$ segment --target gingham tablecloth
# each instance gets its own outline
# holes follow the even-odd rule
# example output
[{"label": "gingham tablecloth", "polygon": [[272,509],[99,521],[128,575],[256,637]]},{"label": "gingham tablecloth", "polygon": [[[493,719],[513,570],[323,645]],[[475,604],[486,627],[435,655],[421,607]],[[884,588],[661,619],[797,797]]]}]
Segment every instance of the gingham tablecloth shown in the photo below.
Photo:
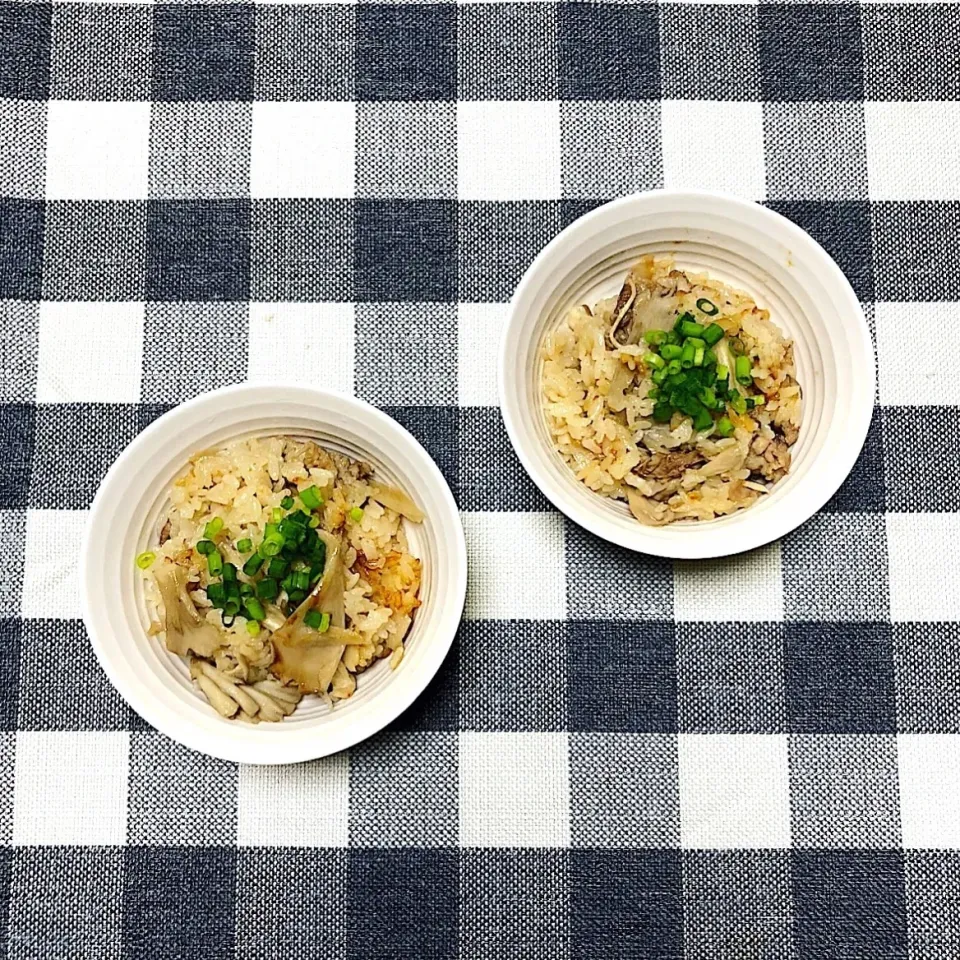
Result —
[{"label": "gingham tablecloth", "polygon": [[[1,2],[0,27],[0,929],[11,958],[602,958],[955,958],[960,956],[960,567],[960,378],[957,359],[960,244],[960,5],[873,3],[130,4]],[[249,378],[342,388],[381,406],[421,438],[447,476],[461,507],[472,567],[469,597],[457,645],[431,690],[390,730],[344,755],[285,769],[238,768],[178,748],[126,709],[95,664],[79,616],[75,563],[87,506],[109,463],[152,417],[200,391]],[[723,562],[672,564],[620,551],[590,537],[550,508],[517,464],[496,409],[495,349],[508,295],[532,255],[565,224],[600,201],[637,190],[676,185],[725,189],[770,205],[817,236],[848,274],[876,331],[880,389],[872,431],[852,477],[820,514],[777,545]]]}]

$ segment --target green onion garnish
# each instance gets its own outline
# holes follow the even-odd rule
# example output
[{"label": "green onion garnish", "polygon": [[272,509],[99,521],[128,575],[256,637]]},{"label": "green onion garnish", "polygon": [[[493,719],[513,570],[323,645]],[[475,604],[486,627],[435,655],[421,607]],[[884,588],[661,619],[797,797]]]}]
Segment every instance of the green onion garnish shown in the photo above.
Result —
[{"label": "green onion garnish", "polygon": [[304,617],[304,624],[314,630],[318,629],[322,621],[322,614],[316,610],[310,610]]},{"label": "green onion garnish", "polygon": [[255,596],[255,588],[249,583],[245,582],[241,582],[239,586],[239,593],[241,597]]},{"label": "green onion garnish", "polygon": [[721,340],[725,333],[723,328],[718,323],[712,323],[704,329],[703,338],[708,345],[712,346]]},{"label": "green onion garnish", "polygon": [[670,361],[675,359],[679,359],[682,353],[682,347],[673,344],[665,343],[660,348],[660,356],[665,360]]},{"label": "green onion garnish", "polygon": [[718,308],[709,300],[705,298],[701,298],[696,301],[697,309],[709,316],[715,316],[718,312]]},{"label": "green onion garnish", "polygon": [[289,567],[289,563],[281,557],[276,557],[271,559],[266,572],[267,576],[275,578],[281,578],[286,575]]},{"label": "green onion garnish", "polygon": [[218,582],[213,582],[206,587],[206,594],[210,602],[216,607],[222,607],[226,601],[226,594],[223,584]]},{"label": "green onion garnish", "polygon": [[695,348],[694,362],[694,366],[698,367],[702,367],[704,363],[705,353],[705,347],[701,346]]},{"label": "green onion garnish", "polygon": [[272,540],[264,540],[259,549],[263,556],[268,558],[277,556],[281,551],[283,545],[282,541]]},{"label": "green onion garnish", "polygon": [[331,617],[329,612],[324,612],[321,617],[321,621],[318,627],[318,632],[322,633],[326,633],[330,626]]},{"label": "green onion garnish", "polygon": [[644,341],[651,346],[658,346],[664,343],[667,337],[667,332],[662,330],[655,329],[649,330],[644,333]]},{"label": "green onion garnish", "polygon": [[314,485],[300,491],[300,500],[311,510],[318,508],[322,505],[323,500],[317,487]]},{"label": "green onion garnish", "polygon": [[728,416],[721,416],[716,423],[716,430],[719,435],[724,438],[732,436],[734,431],[734,427]]},{"label": "green onion garnish", "polygon": [[272,509],[272,518],[273,522],[279,524],[283,517],[283,511],[280,507],[276,507]]},{"label": "green onion garnish", "polygon": [[242,554],[250,553],[253,549],[252,540],[248,538],[245,538],[238,541],[236,545],[237,551]]},{"label": "green onion garnish", "polygon": [[718,365],[716,373],[717,379],[723,381],[727,380],[729,374],[729,370],[727,366],[723,365]]},{"label": "green onion garnish", "polygon": [[216,551],[207,556],[207,561],[208,573],[212,576],[218,576],[222,573],[223,567],[223,563],[221,555]]},{"label": "green onion garnish", "polygon": [[684,345],[681,356],[680,361],[682,369],[686,370],[692,368],[694,364],[694,360],[696,352],[696,348],[688,341]]},{"label": "green onion garnish", "polygon": [[248,620],[246,624],[246,632],[252,637],[258,636],[260,632],[260,624],[255,620]]},{"label": "green onion garnish", "polygon": [[137,556],[135,561],[138,568],[142,570],[146,570],[153,564],[156,559],[156,553],[149,551],[145,551]]},{"label": "green onion garnish", "polygon": [[294,505],[294,498],[288,495],[282,498],[280,502],[280,506],[285,510],[290,510]]},{"label": "green onion garnish", "polygon": [[223,520],[219,517],[215,517],[206,523],[204,530],[204,538],[211,539],[217,535],[223,529]]},{"label": "green onion garnish", "polygon": [[216,550],[216,546],[211,540],[205,539],[201,539],[196,546],[197,552],[203,555],[208,555],[212,553]]},{"label": "green onion garnish", "polygon": [[660,401],[654,406],[653,417],[656,422],[664,423],[669,421],[673,413],[673,409],[669,402]]},{"label": "green onion garnish", "polygon": [[253,554],[244,564],[242,569],[246,575],[251,577],[257,574],[264,562],[263,556],[259,552]]},{"label": "green onion garnish", "polygon": [[311,528],[315,529],[320,526],[320,521],[319,517],[315,516],[311,516],[308,525]]},{"label": "green onion garnish", "polygon": [[660,356],[651,352],[644,355],[642,359],[645,365],[650,368],[657,369],[662,369],[665,365],[665,360]]},{"label": "green onion garnish", "polygon": [[263,606],[259,600],[255,597],[249,597],[244,600],[244,608],[250,618],[258,621],[264,619],[265,615],[265,611]]},{"label": "green onion garnish", "polygon": [[738,382],[743,385],[749,385],[752,383],[751,364],[749,357],[745,356],[739,356],[736,358],[735,371],[735,375]]},{"label": "green onion garnish", "polygon": [[236,581],[237,579],[237,569],[235,565],[229,562],[222,564],[222,577],[225,582]]},{"label": "green onion garnish", "polygon": [[700,338],[703,334],[706,327],[692,320],[683,319],[679,325],[678,332],[684,337],[691,337]]},{"label": "green onion garnish", "polygon": [[265,577],[256,584],[256,594],[262,600],[269,601],[275,599],[279,593],[279,587],[275,579],[269,577]]}]

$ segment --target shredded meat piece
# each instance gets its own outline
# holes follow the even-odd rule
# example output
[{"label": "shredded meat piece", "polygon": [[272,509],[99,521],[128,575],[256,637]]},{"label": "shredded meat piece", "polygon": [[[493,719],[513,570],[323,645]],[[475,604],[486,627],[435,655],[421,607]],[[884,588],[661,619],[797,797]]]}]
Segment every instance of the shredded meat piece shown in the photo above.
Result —
[{"label": "shredded meat piece", "polygon": [[766,445],[761,453],[752,452],[745,462],[746,468],[750,470],[752,474],[759,475],[768,481],[775,482],[787,474],[791,461],[790,449],[784,440],[777,438]]},{"label": "shredded meat piece", "polygon": [[679,479],[685,471],[695,464],[704,461],[702,455],[695,451],[683,452],[660,453],[648,455],[634,468],[634,472],[640,476],[650,480],[670,480]]}]

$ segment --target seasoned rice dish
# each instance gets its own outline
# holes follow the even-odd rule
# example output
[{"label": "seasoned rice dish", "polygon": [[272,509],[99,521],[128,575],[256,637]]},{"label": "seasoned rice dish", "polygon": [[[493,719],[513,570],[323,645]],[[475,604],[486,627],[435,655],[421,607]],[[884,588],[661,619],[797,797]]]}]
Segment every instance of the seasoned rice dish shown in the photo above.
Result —
[{"label": "seasoned rice dish", "polygon": [[796,378],[793,344],[748,295],[703,275],[678,270],[669,258],[644,257],[633,266],[616,298],[575,306],[544,339],[542,387],[545,416],[556,448],[581,482],[602,496],[625,501],[639,522],[658,526],[681,520],[710,520],[753,505],[788,473],[801,422],[801,389]]},{"label": "seasoned rice dish", "polygon": [[315,442],[284,435],[242,441],[194,456],[171,485],[168,508],[159,525],[154,546],[136,558],[154,617],[150,629],[171,653],[183,657],[198,688],[221,716],[252,722],[277,721],[292,713],[304,695],[317,695],[332,704],[354,694],[357,675],[385,657],[395,669],[404,654],[404,640],[420,602],[421,564],[408,547],[402,521],[421,522],[424,516],[405,492],[376,482],[369,465],[324,449]]}]

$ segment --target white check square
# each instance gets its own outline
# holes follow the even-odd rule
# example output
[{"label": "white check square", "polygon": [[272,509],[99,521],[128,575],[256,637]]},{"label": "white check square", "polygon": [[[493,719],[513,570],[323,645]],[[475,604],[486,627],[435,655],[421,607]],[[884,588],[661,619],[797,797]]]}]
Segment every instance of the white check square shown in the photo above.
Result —
[{"label": "white check square", "polygon": [[960,734],[900,734],[897,742],[902,842],[905,848],[938,849],[960,849]]},{"label": "white check square", "polygon": [[945,329],[956,329],[960,323],[960,302],[949,302],[877,302],[874,309],[878,363],[879,396],[881,404],[910,406],[929,405],[960,406],[960,380],[956,376],[951,351],[929,350],[914,362],[906,362],[903,344],[917,342],[935,342]]},{"label": "white check square", "polygon": [[145,102],[100,101],[49,101],[48,108],[46,163],[46,197],[50,200],[129,200],[146,199],[148,191],[150,104]]},{"label": "white check square", "polygon": [[263,766],[241,765],[239,769],[237,842],[239,846],[292,847],[301,848],[332,847],[347,847],[349,837],[349,754],[341,753],[314,762],[282,766]]},{"label": "white check square", "polygon": [[739,621],[778,621],[783,619],[783,599],[780,544],[774,544],[746,553],[718,560],[691,562],[675,562],[674,567],[674,612],[676,621],[732,622]]},{"label": "white check square", "polygon": [[460,734],[459,798],[460,808],[460,845],[468,847],[521,848],[570,846],[570,833],[568,737],[565,733],[468,733]]},{"label": "white check square", "polygon": [[28,510],[26,519],[24,577],[21,599],[21,615],[26,618],[79,619],[81,615],[77,579],[76,558],[80,553],[88,512],[76,510]]},{"label": "white check square", "polygon": [[466,619],[525,619],[540,620],[565,619],[566,600],[563,517],[557,513],[470,512],[462,514],[471,574],[465,612]]},{"label": "white check square", "polygon": [[128,779],[129,734],[124,732],[89,732],[21,732],[17,735],[15,771],[13,843],[20,846],[41,845],[122,845],[126,839]]},{"label": "white check square", "polygon": [[768,849],[789,847],[791,838],[789,793],[788,740],[787,736],[752,734],[682,734],[678,738],[681,826],[681,847],[688,849]]},{"label": "white check square", "polygon": [[500,335],[505,321],[508,305],[501,303],[459,303],[458,308],[458,398],[460,406],[498,406],[497,372]]},{"label": "white check square", "polygon": [[73,302],[43,301],[40,305],[37,398],[38,402],[73,402],[134,403],[140,400],[144,320],[144,304],[140,302]]},{"label": "white check square", "polygon": [[955,589],[945,589],[945,585],[955,584],[960,576],[960,564],[957,560],[955,547],[960,537],[960,515],[953,513],[893,513],[885,515],[890,591],[890,615],[893,622],[948,622],[960,619],[960,596]]},{"label": "white check square", "polygon": [[253,104],[253,119],[250,181],[252,198],[349,198],[355,196],[354,165],[356,141],[356,106],[348,102],[288,102],[258,101]]},{"label": "white check square", "polygon": [[354,394],[354,306],[348,303],[284,302],[280,303],[251,303],[249,326],[248,380],[279,382],[337,390],[349,394]]},{"label": "white check square", "polygon": [[473,101],[458,103],[458,195],[461,200],[497,201],[555,199],[561,196],[560,110],[558,101]]},{"label": "white check square", "polygon": [[[661,113],[664,185],[669,188],[711,189],[735,194],[746,199],[765,200],[766,190],[762,103],[756,102],[665,100],[661,106]],[[704,149],[699,139],[704,131],[710,131],[709,149]]]},{"label": "white check square", "polygon": [[863,104],[865,119],[867,163],[870,199],[877,201],[901,201],[960,200],[960,165],[956,149],[948,146],[960,143],[960,102],[905,102],[867,102]]}]

